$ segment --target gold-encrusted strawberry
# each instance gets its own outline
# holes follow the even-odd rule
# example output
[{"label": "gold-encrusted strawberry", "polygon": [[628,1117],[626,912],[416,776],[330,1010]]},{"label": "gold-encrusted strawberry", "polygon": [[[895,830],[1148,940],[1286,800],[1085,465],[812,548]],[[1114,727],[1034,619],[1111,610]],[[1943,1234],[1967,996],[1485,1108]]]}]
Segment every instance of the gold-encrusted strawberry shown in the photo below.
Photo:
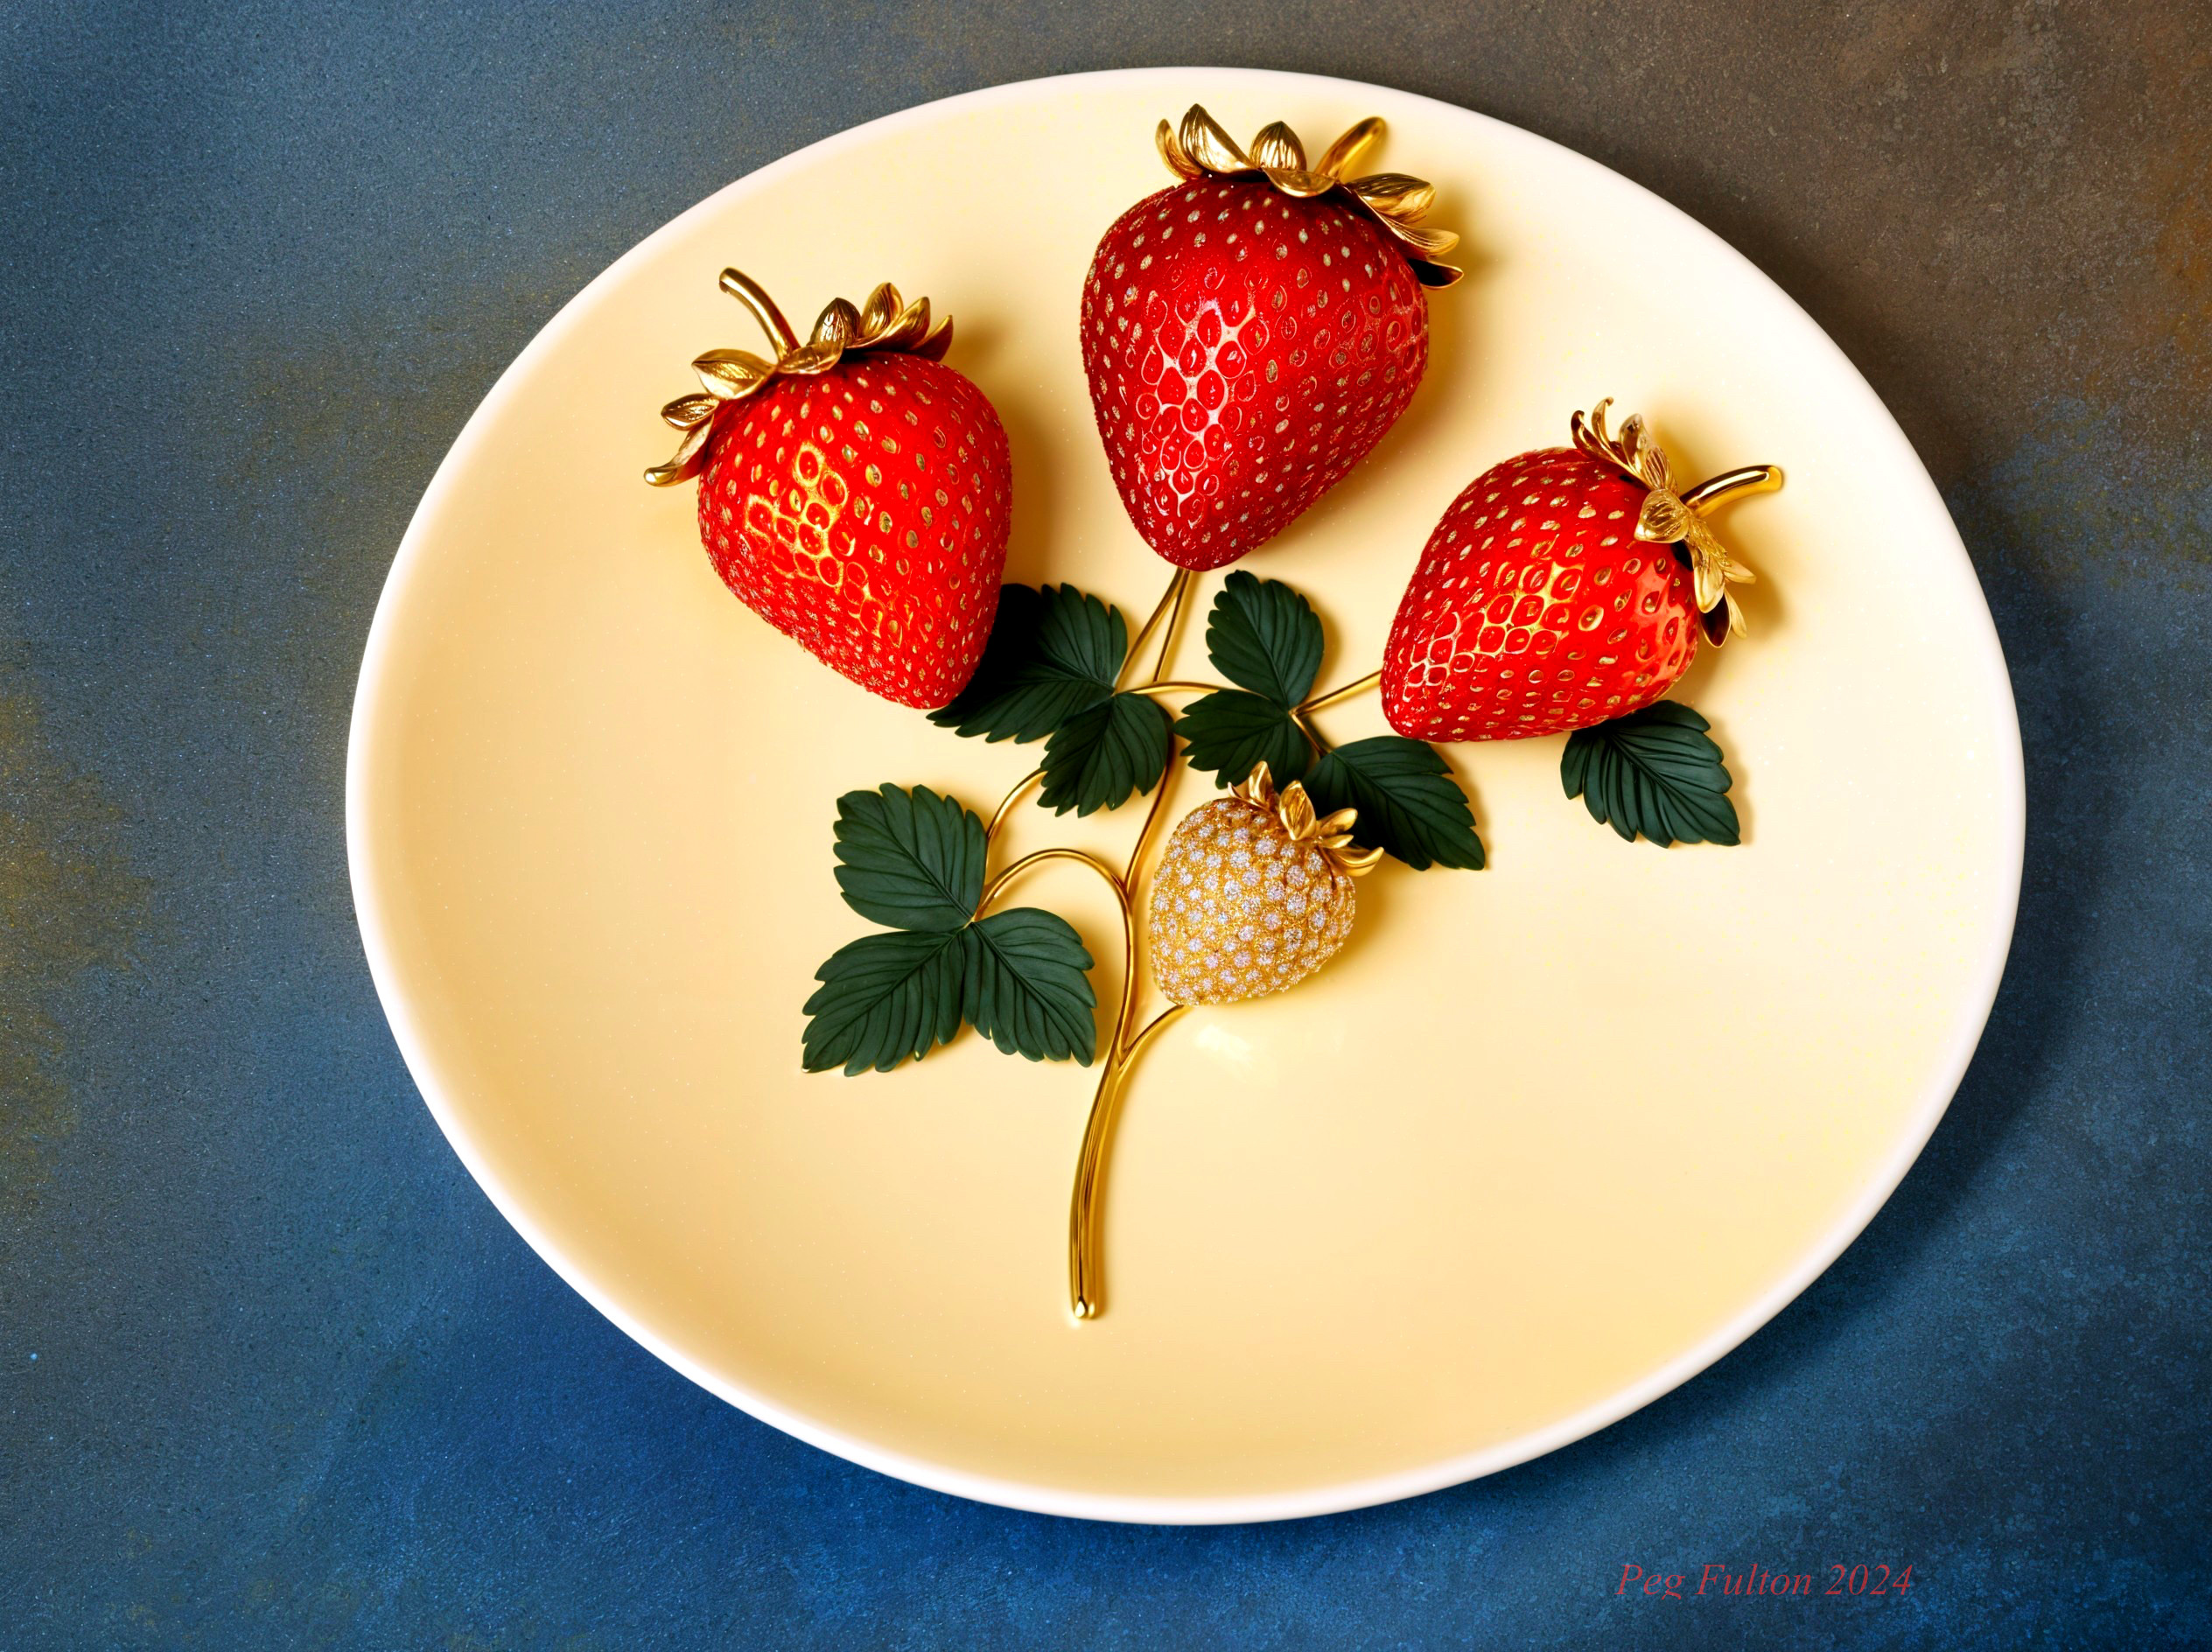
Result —
[{"label": "gold-encrusted strawberry", "polygon": [[662,416],[686,434],[673,458],[646,472],[649,483],[669,486],[697,474],[702,541],[724,582],[754,611],[843,674],[894,703],[933,709],[948,703],[974,675],[995,615],[1009,531],[1011,479],[1007,442],[993,407],[971,382],[941,362],[952,338],[949,319],[933,321],[927,298],[905,304],[891,284],[878,285],[863,307],[832,300],[802,344],[768,295],[740,270],[724,270],[720,285],[751,311],[778,350],[773,361],[741,350],[712,350],[693,362],[704,391],[669,402]]},{"label": "gold-encrusted strawberry", "polygon": [[1569,422],[1574,446],[1527,452],[1489,469],[1460,494],[1431,535],[1391,626],[1382,676],[1384,716],[1401,735],[1428,741],[1512,739],[1573,730],[1625,717],[1662,697],[1690,665],[1702,640],[1716,647],[1746,627],[1732,584],[1752,584],[1754,574],[1724,548],[1702,515],[1727,499],[1781,486],[1782,471],[1768,465],[1743,467],[1678,491],[1667,458],[1637,416],[1610,432],[1603,400]]},{"label": "gold-encrusted strawberry", "polygon": [[1176,129],[1160,122],[1157,146],[1179,182],[1135,205],[1110,228],[1096,252],[1082,298],[1081,341],[1097,425],[1116,487],[1139,534],[1175,566],[1203,570],[1228,564],[1276,536],[1346,475],[1404,412],[1422,377],[1429,346],[1426,290],[1456,283],[1461,272],[1441,261],[1458,236],[1418,224],[1435,198],[1430,183],[1401,173],[1354,174],[1357,159],[1382,137],[1382,120],[1359,121],[1310,165],[1297,134],[1277,121],[1242,149],[1196,104]]},{"label": "gold-encrusted strawberry", "polygon": [[1320,818],[1300,782],[1276,793],[1264,760],[1228,795],[1194,809],[1176,828],[1155,876],[1150,909],[1153,974],[1165,997],[1180,1004],[1229,1003],[1283,991],[1316,971],[1341,948],[1350,931],[1357,903],[1352,879],[1375,866],[1383,851],[1354,850],[1350,834],[1357,812],[1348,808]]}]

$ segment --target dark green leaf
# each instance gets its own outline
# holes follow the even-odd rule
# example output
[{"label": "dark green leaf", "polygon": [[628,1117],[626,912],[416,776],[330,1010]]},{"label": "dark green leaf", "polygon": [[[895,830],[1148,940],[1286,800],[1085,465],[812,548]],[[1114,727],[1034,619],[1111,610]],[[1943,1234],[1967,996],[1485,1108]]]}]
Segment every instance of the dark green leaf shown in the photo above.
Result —
[{"label": "dark green leaf", "polygon": [[972,918],[983,891],[986,849],[984,822],[956,801],[919,786],[910,792],[887,784],[876,792],[855,791],[840,798],[835,830],[837,882],[849,906],[871,921],[913,931],[945,931],[961,928]]},{"label": "dark green leaf", "polygon": [[1210,611],[1206,640],[1213,664],[1233,682],[1286,708],[1297,705],[1308,696],[1322,658],[1324,640],[1322,624],[1306,598],[1286,583],[1261,580],[1241,569],[1229,573]]},{"label": "dark green leaf", "polygon": [[1050,735],[1072,716],[1109,697],[1127,650],[1127,626],[1118,610],[1070,586],[1045,586],[1040,592],[1016,584],[1001,587],[998,608],[983,659],[969,684],[948,705],[929,714],[931,721],[964,736],[1027,742]]},{"label": "dark green leaf", "polygon": [[1070,717],[1048,740],[1042,764],[1044,777],[1039,802],[1061,814],[1072,808],[1081,815],[1116,808],[1134,792],[1149,792],[1165,772],[1171,745],[1171,724],[1165,710],[1145,696],[1124,692]]},{"label": "dark green leaf", "polygon": [[966,933],[974,943],[969,949],[962,1009],[967,1020],[1004,1053],[1018,1053],[1033,1060],[1073,1059],[1088,1067],[1096,1049],[1095,992],[1087,976],[1093,962],[1076,931],[1064,920],[1042,909],[1024,907],[994,913]]},{"label": "dark green leaf", "polygon": [[1466,869],[1481,869],[1485,856],[1467,801],[1441,755],[1420,741],[1390,734],[1354,742],[1326,753],[1306,774],[1304,783],[1318,810],[1324,814],[1348,806],[1359,811],[1353,836],[1362,846],[1380,847],[1418,871],[1434,864]]},{"label": "dark green leaf", "polygon": [[1571,733],[1562,759],[1561,778],[1567,797],[1582,796],[1592,818],[1609,825],[1626,841],[1640,836],[1661,846],[1705,842],[1731,846],[1740,843],[1740,821],[1728,794],[1732,782],[1719,746],[1709,737],[1709,723],[1687,705],[1662,700],[1629,715]]},{"label": "dark green leaf", "polygon": [[1242,782],[1256,761],[1266,760],[1277,785],[1285,785],[1304,776],[1312,756],[1311,745],[1284,707],[1261,695],[1225,689],[1191,704],[1174,730],[1187,744],[1186,755],[1194,768],[1212,772],[1222,786]]},{"label": "dark green leaf", "polygon": [[907,1057],[920,1059],[937,1043],[948,1041],[959,1027],[973,943],[965,929],[948,932],[882,932],[863,937],[838,949],[816,973],[820,985],[807,1002],[802,1060],[806,1071],[817,1072],[842,1065],[848,1076],[868,1069],[888,1070]]}]

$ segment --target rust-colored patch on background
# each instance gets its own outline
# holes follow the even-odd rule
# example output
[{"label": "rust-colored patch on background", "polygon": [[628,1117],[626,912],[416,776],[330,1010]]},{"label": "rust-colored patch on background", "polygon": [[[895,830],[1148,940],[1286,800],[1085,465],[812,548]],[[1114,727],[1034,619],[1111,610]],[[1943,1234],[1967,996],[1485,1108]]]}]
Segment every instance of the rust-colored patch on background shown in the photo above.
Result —
[{"label": "rust-colored patch on background", "polygon": [[69,1044],[60,1003],[88,970],[126,970],[149,904],[148,882],[130,871],[122,858],[120,814],[92,780],[66,769],[43,744],[32,699],[0,674],[0,1252],[36,1203],[60,1146],[77,1124],[76,1098],[60,1071]]}]

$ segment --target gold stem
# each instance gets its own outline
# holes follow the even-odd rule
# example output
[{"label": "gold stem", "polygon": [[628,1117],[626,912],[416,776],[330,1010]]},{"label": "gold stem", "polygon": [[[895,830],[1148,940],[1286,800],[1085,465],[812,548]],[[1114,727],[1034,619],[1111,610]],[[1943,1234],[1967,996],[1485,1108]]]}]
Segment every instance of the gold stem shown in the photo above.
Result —
[{"label": "gold stem", "polygon": [[1140,684],[1134,684],[1119,691],[1150,697],[1187,693],[1211,693],[1219,691],[1226,685],[1212,682],[1180,680],[1158,680]]},{"label": "gold stem", "polygon": [[1290,715],[1294,724],[1305,737],[1317,758],[1326,754],[1331,748],[1306,716],[1303,707],[1292,710]]},{"label": "gold stem", "polygon": [[1124,1074],[1149,1042],[1161,1031],[1193,1006],[1180,1003],[1171,1004],[1138,1032],[1124,1054]]},{"label": "gold stem", "polygon": [[1164,638],[1159,656],[1151,676],[1155,682],[1161,676],[1167,653],[1172,640],[1172,618],[1179,616],[1193,576],[1189,570],[1178,569],[1158,604],[1132,641],[1116,679],[1116,688],[1143,650],[1147,641],[1166,620],[1169,622],[1169,635]]},{"label": "gold stem", "polygon": [[[1191,570],[1179,570],[1167,594],[1161,645],[1148,682],[1139,692],[1162,692],[1167,685],[1165,672],[1180,620],[1195,578]],[[1175,772],[1174,738],[1171,729],[1170,749],[1156,794],[1135,844],[1122,880],[1133,901],[1141,863],[1162,813]],[[1124,1005],[1122,1036],[1126,1037],[1129,1005]],[[1210,690],[1214,685],[1184,685]]]},{"label": "gold stem", "polygon": [[1354,696],[1377,685],[1382,673],[1379,668],[1341,687],[1303,702],[1297,709],[1299,713],[1312,713]]},{"label": "gold stem", "polygon": [[1172,649],[1176,630],[1184,609],[1185,602],[1196,577],[1191,570],[1180,569],[1171,584],[1169,615],[1162,630],[1159,650],[1152,670],[1151,680],[1156,682],[1164,677],[1167,661]]},{"label": "gold stem", "polygon": [[[1071,1200],[1068,1240],[1070,1306],[1078,1321],[1096,1319],[1102,1311],[1100,1192],[1120,1082],[1137,1049],[1176,1012],[1168,1011],[1132,1040],[1130,1031],[1136,1009],[1138,950],[1135,916],[1139,878],[1144,858],[1163,813],[1176,770],[1172,733],[1168,761],[1117,886],[1123,900],[1125,946],[1122,997],[1113,1039],[1087,1121]],[[1134,661],[1154,630],[1160,632],[1160,644],[1147,682],[1131,691],[1154,694],[1170,691],[1165,674],[1194,576],[1180,569],[1160,606],[1131,647],[1128,661]],[[1182,684],[1182,689],[1212,691],[1213,684]]]},{"label": "gold stem", "polygon": [[1182,1015],[1189,1006],[1179,1004],[1167,1007],[1129,1042],[1125,1049],[1117,1046],[1101,1076],[1086,1127],[1071,1201],[1069,1222],[1069,1285],[1071,1310],[1079,1321],[1095,1319],[1103,1311],[1098,1215],[1106,1158],[1122,1082],[1140,1053],[1158,1032]]},{"label": "gold stem", "polygon": [[776,345],[778,356],[787,355],[799,347],[799,340],[780,309],[762,287],[741,271],[732,268],[724,270],[718,281],[722,290],[745,305]]},{"label": "gold stem", "polygon": [[1134,900],[1140,864],[1166,801],[1173,774],[1172,739],[1171,736],[1171,753],[1168,765],[1163,774],[1123,875],[1122,881]]},{"label": "gold stem", "polygon": [[986,826],[986,844],[994,841],[1007,818],[1022,798],[1044,778],[1045,770],[1040,766],[1023,778],[1005,796]]},{"label": "gold stem", "polygon": [[1061,846],[1036,850],[1014,861],[986,886],[976,910],[979,918],[1018,876],[1039,864],[1055,860],[1065,860],[1083,864],[1096,872],[1115,891],[1122,906],[1125,931],[1130,930],[1130,895],[1123,881],[1103,860],[1088,851]]},{"label": "gold stem", "polygon": [[1783,485],[1783,472],[1777,466],[1760,465],[1735,469],[1708,480],[1684,492],[1680,496],[1685,506],[1702,514],[1736,497],[1779,490]]}]

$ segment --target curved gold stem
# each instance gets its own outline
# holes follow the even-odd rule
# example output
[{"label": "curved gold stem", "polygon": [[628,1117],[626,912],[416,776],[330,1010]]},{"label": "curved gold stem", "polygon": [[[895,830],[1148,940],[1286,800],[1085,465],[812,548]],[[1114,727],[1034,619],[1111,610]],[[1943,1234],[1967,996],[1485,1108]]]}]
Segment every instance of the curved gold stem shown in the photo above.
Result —
[{"label": "curved gold stem", "polygon": [[1152,1020],[1131,1041],[1124,1056],[1124,1074],[1151,1040],[1166,1027],[1191,1008],[1188,1004],[1172,1004]]},{"label": "curved gold stem", "polygon": [[1779,490],[1784,484],[1783,472],[1777,466],[1761,465],[1739,468],[1716,476],[1683,492],[1679,496],[1685,506],[1702,514],[1735,497]]},{"label": "curved gold stem", "polygon": [[1228,685],[1214,682],[1179,680],[1159,680],[1143,683],[1130,685],[1118,691],[1149,697],[1192,693],[1212,693],[1220,691]]},{"label": "curved gold stem", "polygon": [[995,840],[1004,822],[1017,805],[1028,792],[1043,780],[1046,771],[1041,766],[1032,771],[1008,792],[986,826],[986,844]]},{"label": "curved gold stem", "polygon": [[740,302],[752,314],[777,347],[778,356],[787,355],[799,347],[799,339],[774,300],[760,284],[738,270],[729,268],[722,272],[718,281],[723,290]]},{"label": "curved gold stem", "polygon": [[[1124,869],[1118,873],[1096,853],[1054,846],[1021,856],[986,883],[976,911],[979,920],[1017,878],[1040,865],[1060,860],[1081,864],[1100,875],[1115,894],[1122,921],[1124,949],[1120,998],[1081,1149],[1070,1214],[1069,1257],[1071,1306],[1078,1320],[1096,1318],[1102,1309],[1098,1196],[1116,1096],[1130,1063],[1154,1033],[1180,1012],[1180,1005],[1169,1009],[1132,1038],[1138,1000],[1139,953],[1136,911],[1144,858],[1163,816],[1175,774],[1172,732],[1167,761]],[[1130,645],[1116,676],[1116,689],[1156,634],[1160,640],[1147,681],[1125,691],[1152,696],[1215,691],[1218,683],[1168,681],[1164,675],[1195,576],[1179,569],[1155,611]],[[1045,777],[1041,767],[1024,777],[1005,794],[985,827],[986,853],[1022,799]]]},{"label": "curved gold stem", "polygon": [[1307,699],[1296,709],[1300,713],[1310,714],[1354,696],[1377,685],[1382,676],[1381,668],[1377,669],[1337,689]]},{"label": "curved gold stem", "polygon": [[1302,708],[1293,708],[1290,714],[1291,719],[1312,748],[1316,758],[1326,755],[1332,748],[1312,723]]},{"label": "curved gold stem", "polygon": [[[1137,1004],[1138,952],[1135,914],[1144,860],[1162,816],[1176,772],[1172,733],[1168,760],[1126,865],[1116,885],[1122,899],[1125,943],[1122,996],[1112,1040],[1088,1117],[1071,1199],[1068,1240],[1070,1306],[1079,1322],[1096,1318],[1102,1309],[1099,1192],[1121,1080],[1136,1052],[1176,1012],[1170,1010],[1132,1039],[1131,1032]],[[1155,630],[1161,640],[1146,682],[1130,691],[1150,695],[1172,691],[1165,673],[1195,576],[1179,569],[1160,605],[1132,645],[1124,668],[1135,661]],[[1214,684],[1186,683],[1172,685],[1181,691],[1214,691]]]},{"label": "curved gold stem", "polygon": [[1018,876],[1039,864],[1055,860],[1065,860],[1083,864],[1096,872],[1115,891],[1123,908],[1125,931],[1130,928],[1130,895],[1123,881],[1103,860],[1088,851],[1060,846],[1036,850],[1016,860],[986,885],[977,907],[978,918]]},{"label": "curved gold stem", "polygon": [[1131,643],[1116,680],[1116,687],[1138,657],[1152,634],[1166,621],[1168,634],[1163,638],[1160,651],[1152,674],[1152,680],[1157,682],[1162,674],[1168,652],[1172,643],[1173,622],[1180,615],[1194,576],[1190,570],[1179,569],[1155,609]]},{"label": "curved gold stem", "polygon": [[[1184,609],[1196,577],[1188,570],[1179,570],[1164,600],[1165,620],[1160,649],[1153,666],[1150,681],[1135,691],[1147,695],[1167,690],[1171,682],[1164,675]],[[1157,792],[1134,846],[1124,876],[1124,886],[1134,899],[1139,867],[1163,810],[1175,773],[1174,739],[1171,731],[1169,755]],[[1211,692],[1216,685],[1183,682],[1172,685],[1184,690],[1197,690]],[[1127,1018],[1124,1014],[1123,1032],[1125,1037]]]},{"label": "curved gold stem", "polygon": [[1158,819],[1165,808],[1174,774],[1171,744],[1171,756],[1168,766],[1163,774],[1123,874],[1123,882],[1134,900],[1140,865]]},{"label": "curved gold stem", "polygon": [[1157,682],[1164,676],[1167,662],[1172,648],[1176,632],[1189,593],[1196,579],[1195,572],[1180,568],[1172,582],[1168,598],[1169,612],[1162,631],[1159,649],[1153,664],[1152,680]]},{"label": "curved gold stem", "polygon": [[1095,1319],[1103,1311],[1098,1216],[1106,1158],[1122,1082],[1143,1049],[1160,1032],[1190,1007],[1178,1003],[1163,1011],[1123,1049],[1117,1048],[1101,1077],[1086,1125],[1071,1202],[1069,1223],[1069,1285],[1071,1310],[1079,1321]]},{"label": "curved gold stem", "polygon": [[1114,1033],[1108,1050],[1104,1072],[1113,1074],[1119,1063],[1133,1004],[1137,956],[1137,943],[1132,897],[1128,884],[1098,857],[1084,850],[1055,847],[1035,851],[1015,861],[986,886],[976,912],[979,920],[1018,875],[1039,864],[1060,859],[1081,864],[1098,873],[1115,894],[1122,920],[1124,948],[1123,982]]}]

